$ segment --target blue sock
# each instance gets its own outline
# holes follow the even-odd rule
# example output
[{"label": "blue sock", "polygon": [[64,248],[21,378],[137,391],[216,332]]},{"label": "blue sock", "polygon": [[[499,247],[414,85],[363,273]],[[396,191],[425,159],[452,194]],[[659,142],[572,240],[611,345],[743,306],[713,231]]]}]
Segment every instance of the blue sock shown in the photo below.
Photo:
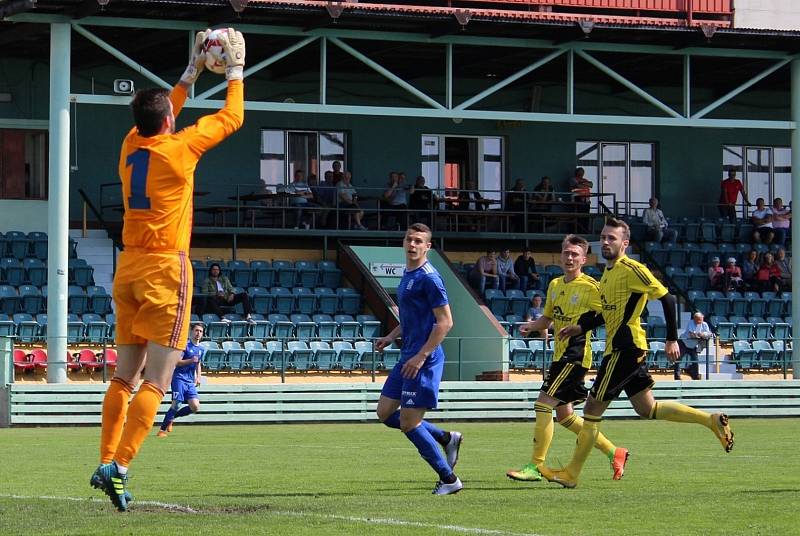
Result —
[{"label": "blue sock", "polygon": [[[446,437],[447,433],[429,422],[423,419],[422,424],[439,444],[443,444],[443,439]],[[399,409],[382,423],[391,428],[400,429],[400,410]]]},{"label": "blue sock", "polygon": [[189,415],[192,413],[191,407],[187,405],[183,407],[176,413],[175,418],[182,417]]},{"label": "blue sock", "polygon": [[177,411],[175,407],[170,407],[167,413],[166,413],[160,429],[164,431],[166,430],[168,425],[175,419]]},{"label": "blue sock", "polygon": [[400,429],[400,410],[397,410],[384,421],[383,420],[383,424],[389,428]]},{"label": "blue sock", "polygon": [[434,470],[438,474],[440,479],[445,482],[453,482],[455,478],[451,469],[437,443],[424,426],[421,425],[404,434],[417,448],[421,456]]}]

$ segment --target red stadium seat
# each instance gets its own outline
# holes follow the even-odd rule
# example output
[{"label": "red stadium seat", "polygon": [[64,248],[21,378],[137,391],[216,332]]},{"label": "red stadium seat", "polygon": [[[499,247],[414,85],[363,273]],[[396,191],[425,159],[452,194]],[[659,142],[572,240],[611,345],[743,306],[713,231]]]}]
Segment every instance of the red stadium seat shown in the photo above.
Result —
[{"label": "red stadium seat", "polygon": [[81,369],[81,365],[76,359],[74,355],[67,349],[66,356],[66,360],[68,371],[76,371]]},{"label": "red stadium seat", "polygon": [[47,352],[42,349],[34,349],[31,354],[31,359],[34,364],[36,368],[47,369]]},{"label": "red stadium seat", "polygon": [[78,357],[78,361],[81,367],[89,371],[90,373],[97,369],[102,367],[103,365],[101,360],[93,350],[88,349],[84,349],[79,352]]},{"label": "red stadium seat", "polygon": [[[116,367],[117,363],[117,353],[115,349],[110,348],[106,348],[105,353],[105,362],[108,367]],[[98,358],[102,360],[103,352],[98,352]]]},{"label": "red stadium seat", "polygon": [[14,349],[13,355],[14,369],[23,372],[33,370],[35,366],[28,356],[23,350],[19,349]]}]

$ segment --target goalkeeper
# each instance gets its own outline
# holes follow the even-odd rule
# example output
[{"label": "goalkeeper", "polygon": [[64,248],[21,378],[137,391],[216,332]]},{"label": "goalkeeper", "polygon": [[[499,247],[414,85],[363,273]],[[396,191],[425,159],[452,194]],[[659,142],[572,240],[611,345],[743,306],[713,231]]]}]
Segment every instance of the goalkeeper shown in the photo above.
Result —
[{"label": "goalkeeper", "polygon": [[[216,113],[201,118],[194,124],[176,133],[175,120],[187,97],[187,92],[203,69],[205,60],[202,47],[207,32],[197,33],[189,64],[177,85],[170,91],[161,88],[140,90],[133,98],[131,105],[135,124],[123,140],[118,169],[122,187],[124,208],[122,241],[125,249],[120,255],[113,285],[113,295],[117,309],[118,366],[103,401],[100,447],[100,464],[89,480],[92,487],[103,489],[119,512],[127,510],[131,497],[126,488],[129,467],[152,427],[156,413],[186,344],[194,276],[188,255],[191,231],[194,170],[201,156],[240,128],[243,123],[243,77],[245,43],[241,33],[229,28],[221,38],[226,60],[227,95],[224,107]],[[144,380],[135,397],[131,394],[142,375]]]}]

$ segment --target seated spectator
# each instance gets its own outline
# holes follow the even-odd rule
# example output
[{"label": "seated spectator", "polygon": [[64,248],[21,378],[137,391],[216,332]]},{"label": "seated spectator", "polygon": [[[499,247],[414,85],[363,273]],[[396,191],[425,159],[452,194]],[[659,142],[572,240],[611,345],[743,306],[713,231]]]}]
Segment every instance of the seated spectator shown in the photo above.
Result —
[{"label": "seated spectator", "polygon": [[404,210],[408,209],[409,197],[409,189],[405,183],[405,174],[400,172],[391,172],[387,188],[383,193],[381,207],[390,211],[386,217],[384,227],[388,229],[399,229],[399,221],[400,215],[391,211]]},{"label": "seated spectator", "polygon": [[487,250],[486,255],[479,258],[471,272],[468,275],[468,279],[471,285],[483,296],[486,288],[498,288],[499,284],[499,279],[497,271],[496,253],[491,250]]},{"label": "seated spectator", "polygon": [[533,294],[531,298],[531,307],[529,307],[525,317],[525,322],[530,322],[536,320],[542,316],[543,314],[542,296],[537,294]]},{"label": "seated spectator", "polygon": [[552,204],[556,202],[556,200],[553,187],[549,176],[543,176],[538,184],[534,187],[533,191],[534,193],[532,198],[534,203],[533,210],[543,212],[547,212],[551,210]]},{"label": "seated spectator", "polygon": [[573,202],[576,203],[576,211],[589,213],[590,205],[589,201],[593,184],[592,182],[585,178],[585,171],[582,167],[578,167],[575,172],[575,176],[571,178],[569,183],[571,191],[573,195]]},{"label": "seated spectator", "polygon": [[364,214],[358,203],[358,198],[356,189],[351,185],[352,176],[351,172],[347,171],[343,173],[342,180],[337,184],[338,206],[351,217],[354,223],[353,228],[360,230],[368,230],[362,223],[362,219]]},{"label": "seated spectator", "polygon": [[771,244],[774,238],[774,232],[772,220],[772,212],[770,208],[765,206],[765,202],[763,198],[756,199],[756,208],[751,215],[751,220],[754,226],[753,237],[753,242]]},{"label": "seated spectator", "polygon": [[524,291],[539,288],[540,277],[537,271],[535,261],[533,257],[532,252],[529,248],[525,248],[520,256],[517,257],[514,264],[514,271],[518,278],[520,283],[519,288]]},{"label": "seated spectator", "polygon": [[764,255],[764,260],[756,273],[755,280],[757,290],[761,292],[768,291],[780,292],[781,288],[781,270],[775,262],[773,254],[769,252]]},{"label": "seated spectator", "polygon": [[[311,174],[309,177],[309,184],[314,197],[314,202],[321,207],[328,209],[335,207],[336,201],[337,190],[333,180],[333,171],[325,171],[323,183],[315,184],[311,181]],[[328,226],[328,221],[331,210],[321,210],[319,217],[319,226],[324,227]]]},{"label": "seated spectator", "polygon": [[733,257],[729,257],[727,261],[724,274],[723,290],[727,292],[734,291],[738,291],[742,290],[744,281],[743,280],[741,269],[736,264],[736,259]]},{"label": "seated spectator", "polygon": [[248,294],[245,292],[235,293],[234,288],[228,278],[221,274],[221,269],[219,264],[213,263],[209,268],[208,276],[203,283],[202,292],[206,297],[205,313],[215,313],[221,318],[226,314],[221,307],[232,307],[241,302],[246,316],[246,320],[250,321],[252,311]]},{"label": "seated spectator", "polygon": [[668,223],[662,212],[658,207],[659,201],[654,197],[649,199],[649,207],[643,211],[642,218],[643,223],[647,226],[646,235],[647,239],[659,242],[675,242],[677,239],[677,231],[673,229],[668,229]]},{"label": "seated spectator", "polygon": [[311,226],[312,217],[308,215],[305,209],[318,206],[313,200],[313,194],[311,189],[305,179],[304,171],[297,169],[294,174],[294,181],[285,187],[286,194],[290,194],[289,201],[290,206],[297,207],[297,214],[294,228],[297,229],[301,226],[308,230]]},{"label": "seated spectator", "polygon": [[506,210],[517,213],[512,218],[512,231],[520,232],[524,231],[525,227],[524,223],[527,199],[526,187],[522,179],[517,179],[513,187],[506,193]]},{"label": "seated spectator", "polygon": [[482,203],[483,197],[476,187],[476,184],[474,180],[467,180],[465,184],[465,189],[458,191],[458,210],[467,210],[480,211],[485,210],[486,206]]},{"label": "seated spectator", "polygon": [[792,271],[791,260],[786,255],[786,251],[781,247],[776,254],[775,263],[778,267],[781,273],[781,280],[783,288],[791,289],[792,275]]},{"label": "seated spectator", "polygon": [[755,250],[751,250],[748,254],[747,258],[744,261],[742,267],[742,275],[744,283],[749,287],[752,287],[754,279],[759,267],[758,252]]},{"label": "seated spectator", "polygon": [[708,269],[709,285],[710,289],[718,290],[722,290],[723,277],[724,273],[724,269],[720,265],[720,261],[719,257],[713,257],[711,261],[711,265]]},{"label": "seated spectator", "polygon": [[510,258],[510,249],[506,248],[500,252],[500,256],[496,259],[497,267],[497,273],[499,277],[499,286],[500,290],[504,291],[507,289],[515,289],[519,288],[519,279],[514,270],[514,261]]},{"label": "seated spectator", "polygon": [[772,222],[774,234],[774,242],[782,246],[785,244],[791,225],[791,210],[784,206],[781,198],[775,198],[773,203],[772,212]]},{"label": "seated spectator", "polygon": [[418,212],[413,213],[412,217],[415,221],[419,221],[428,224],[430,221],[430,212],[435,205],[437,200],[432,190],[425,185],[425,177],[420,175],[416,179],[415,184],[409,189],[409,208]]},{"label": "seated spectator", "polygon": [[[698,351],[704,351],[709,341],[713,335],[707,323],[704,322],[704,315],[699,311],[694,313],[692,320],[685,329],[678,342],[681,356],[688,355],[689,359],[685,370],[693,380],[700,380],[698,357]],[[680,359],[674,363],[674,379],[681,380],[680,369]]]}]

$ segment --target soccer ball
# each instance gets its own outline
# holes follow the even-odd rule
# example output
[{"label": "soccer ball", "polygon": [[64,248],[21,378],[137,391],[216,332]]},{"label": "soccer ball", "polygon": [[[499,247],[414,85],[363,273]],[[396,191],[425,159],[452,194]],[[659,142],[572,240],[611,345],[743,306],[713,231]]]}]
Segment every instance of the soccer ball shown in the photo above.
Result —
[{"label": "soccer ball", "polygon": [[202,49],[206,56],[205,63],[206,69],[217,74],[225,74],[226,64],[224,49],[222,45],[222,41],[220,37],[225,30],[212,30],[207,36],[203,44]]}]

